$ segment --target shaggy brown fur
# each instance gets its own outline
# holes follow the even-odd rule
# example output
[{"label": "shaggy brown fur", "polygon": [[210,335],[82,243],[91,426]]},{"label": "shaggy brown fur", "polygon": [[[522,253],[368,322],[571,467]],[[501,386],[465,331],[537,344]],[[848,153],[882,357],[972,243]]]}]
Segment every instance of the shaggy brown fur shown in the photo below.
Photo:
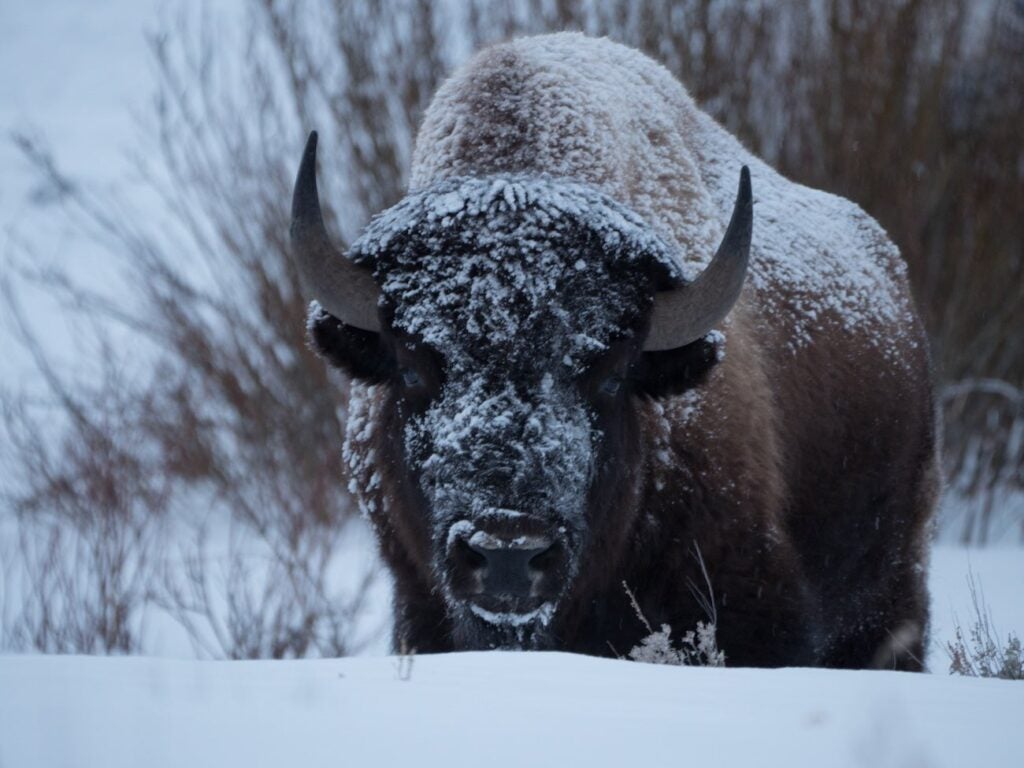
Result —
[{"label": "shaggy brown fur", "polygon": [[[605,437],[588,499],[588,533],[578,570],[545,631],[520,644],[602,655],[624,655],[648,633],[622,585],[628,585],[650,626],[670,625],[679,634],[708,619],[706,600],[713,598],[718,642],[731,665],[889,666],[920,670],[927,624],[926,543],[938,482],[935,427],[926,339],[911,305],[901,260],[877,224],[847,201],[793,185],[751,155],[699,110],[667,72],[633,50],[571,34],[500,45],[481,54],[441,88],[420,130],[412,178],[415,188],[448,176],[522,172],[570,178],[595,185],[642,215],[679,249],[679,259],[694,271],[709,258],[725,224],[739,164],[750,164],[756,198],[753,253],[747,287],[724,327],[724,341],[705,340],[669,352],[640,352],[649,304],[633,319],[634,341],[614,345],[587,376],[618,367],[628,368],[629,390],[604,413],[596,395],[588,395]],[[356,377],[346,457],[395,582],[395,646],[431,652],[495,644],[461,627],[442,595],[418,470],[408,465],[401,436],[419,397],[402,391],[394,371],[410,366],[423,374],[425,403],[444,387],[444,368],[423,345],[413,348],[394,335],[387,311],[382,335],[349,328],[323,313],[310,326],[315,347]],[[649,296],[657,285],[652,274],[635,276]]]}]

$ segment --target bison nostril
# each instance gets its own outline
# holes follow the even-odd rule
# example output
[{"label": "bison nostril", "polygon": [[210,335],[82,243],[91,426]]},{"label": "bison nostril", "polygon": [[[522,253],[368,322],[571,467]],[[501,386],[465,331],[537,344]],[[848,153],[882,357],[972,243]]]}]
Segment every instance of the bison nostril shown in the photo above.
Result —
[{"label": "bison nostril", "polygon": [[460,538],[455,543],[454,552],[458,560],[466,567],[472,570],[480,570],[486,567],[488,561],[486,555],[481,552],[478,548],[472,546],[465,540]]},{"label": "bison nostril", "polygon": [[542,573],[553,569],[557,566],[560,559],[561,548],[559,543],[555,542],[550,546],[545,549],[539,551],[529,559],[528,564],[530,570]]}]

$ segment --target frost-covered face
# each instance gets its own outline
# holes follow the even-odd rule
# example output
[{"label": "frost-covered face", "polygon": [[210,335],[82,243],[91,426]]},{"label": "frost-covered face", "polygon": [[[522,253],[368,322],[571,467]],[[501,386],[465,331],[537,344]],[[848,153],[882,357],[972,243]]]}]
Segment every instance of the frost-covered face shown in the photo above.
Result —
[{"label": "frost-covered face", "polygon": [[[660,242],[633,215],[587,187],[515,178],[460,181],[408,199],[372,224],[353,250],[356,257],[371,263],[384,297],[384,330],[374,342],[350,343],[326,314],[314,322],[314,339],[324,352],[363,378],[387,381],[388,393],[383,420],[389,460],[399,464],[394,515],[408,517],[392,524],[425,539],[421,557],[445,600],[463,646],[543,645],[544,629],[583,571],[601,564],[588,562],[587,551],[604,550],[635,512],[640,448],[635,400],[665,387],[665,365],[673,353],[641,353],[653,292],[672,282],[675,267]],[[694,371],[706,369],[713,357],[702,341],[681,355]]]}]

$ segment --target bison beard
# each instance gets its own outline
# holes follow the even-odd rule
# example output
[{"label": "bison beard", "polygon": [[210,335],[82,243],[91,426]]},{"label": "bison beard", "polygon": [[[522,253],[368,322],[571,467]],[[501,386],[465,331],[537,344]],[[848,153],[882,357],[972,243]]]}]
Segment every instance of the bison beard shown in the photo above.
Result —
[{"label": "bison beard", "polygon": [[[600,655],[626,655],[654,627],[668,624],[680,634],[715,615],[718,642],[731,665],[920,666],[927,618],[923,555],[936,484],[934,427],[925,339],[911,307],[900,257],[874,222],[846,201],[792,185],[755,159],[697,109],[674,80],[641,55],[605,41],[558,34],[486,50],[439,91],[418,139],[413,192],[371,222],[345,259],[326,242],[315,188],[313,135],[296,184],[292,231],[299,267],[314,296],[309,325],[313,347],[354,378],[345,452],[354,491],[370,520],[395,581],[394,647],[431,651],[507,647],[561,649]],[[738,157],[754,166],[764,224],[751,247],[749,182],[745,170],[732,221],[710,266],[690,281],[693,264],[704,262],[728,215],[725,170]],[[512,131],[538,104],[571,103],[560,131]],[[607,113],[609,93],[638,102]],[[749,251],[753,253],[746,293],[737,302]],[[640,114],[648,123],[643,131],[622,116]],[[574,133],[601,135],[595,149]]]}]

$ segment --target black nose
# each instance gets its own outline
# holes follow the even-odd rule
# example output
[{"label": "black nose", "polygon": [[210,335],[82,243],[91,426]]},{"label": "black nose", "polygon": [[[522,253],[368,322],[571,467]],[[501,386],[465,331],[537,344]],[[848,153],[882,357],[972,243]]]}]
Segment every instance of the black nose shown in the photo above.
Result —
[{"label": "black nose", "polygon": [[482,559],[482,576],[483,592],[496,596],[506,596],[528,597],[535,592],[534,585],[543,574],[543,560],[542,555],[550,550],[550,546],[536,548],[520,548],[512,547],[490,548],[469,544],[470,549]]},{"label": "black nose", "polygon": [[561,560],[559,553],[562,549],[558,543],[539,546],[535,541],[529,546],[517,546],[514,541],[501,541],[489,536],[488,547],[478,542],[471,543],[463,539],[458,542],[453,552],[455,571],[458,576],[457,582],[465,586],[470,594],[480,594],[498,598],[548,597]]}]

